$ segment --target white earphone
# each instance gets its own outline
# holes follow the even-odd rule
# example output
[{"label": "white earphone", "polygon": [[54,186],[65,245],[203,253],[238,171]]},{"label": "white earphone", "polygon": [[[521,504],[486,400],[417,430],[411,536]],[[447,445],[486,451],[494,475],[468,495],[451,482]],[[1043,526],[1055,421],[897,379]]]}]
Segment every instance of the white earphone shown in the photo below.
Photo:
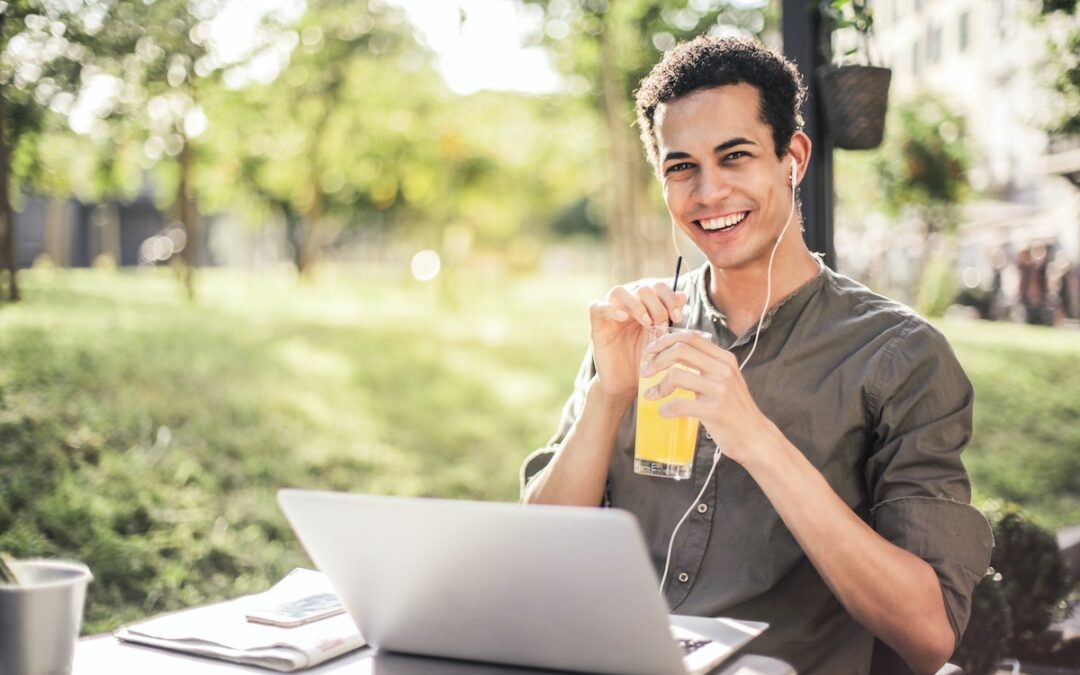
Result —
[{"label": "white earphone", "polygon": [[797,175],[797,168],[796,161],[793,159],[791,162],[791,170],[790,181],[793,192],[796,187]]}]

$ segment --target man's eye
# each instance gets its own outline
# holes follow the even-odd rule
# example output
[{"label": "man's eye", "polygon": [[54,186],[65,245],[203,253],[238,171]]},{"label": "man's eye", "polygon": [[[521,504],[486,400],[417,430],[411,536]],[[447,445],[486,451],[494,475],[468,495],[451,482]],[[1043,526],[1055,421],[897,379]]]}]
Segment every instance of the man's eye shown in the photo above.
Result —
[{"label": "man's eye", "polygon": [[735,160],[751,156],[748,152],[742,151],[735,151],[725,156],[725,160]]},{"label": "man's eye", "polygon": [[684,171],[693,167],[693,164],[686,162],[681,162],[667,167],[666,172],[668,174]]}]

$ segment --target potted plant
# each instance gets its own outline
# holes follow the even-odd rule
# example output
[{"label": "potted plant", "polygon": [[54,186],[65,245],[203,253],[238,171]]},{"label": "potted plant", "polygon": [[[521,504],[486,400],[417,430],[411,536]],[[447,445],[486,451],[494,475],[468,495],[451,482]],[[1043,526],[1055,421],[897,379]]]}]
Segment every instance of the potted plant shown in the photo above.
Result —
[{"label": "potted plant", "polygon": [[[819,42],[826,64],[819,68],[817,74],[820,88],[822,104],[835,147],[849,150],[870,149],[879,146],[883,138],[891,70],[875,64],[871,51],[873,32],[873,15],[869,0],[820,0],[818,7],[821,15],[821,34]],[[854,42],[838,55],[834,45],[844,37],[854,37]],[[837,32],[844,29],[851,29],[846,36]]]}]

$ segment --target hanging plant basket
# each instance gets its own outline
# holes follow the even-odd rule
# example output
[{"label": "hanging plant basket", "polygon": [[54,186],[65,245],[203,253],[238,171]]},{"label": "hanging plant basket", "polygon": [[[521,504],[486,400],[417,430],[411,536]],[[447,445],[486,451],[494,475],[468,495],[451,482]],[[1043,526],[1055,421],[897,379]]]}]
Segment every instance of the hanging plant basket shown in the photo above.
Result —
[{"label": "hanging plant basket", "polygon": [[891,70],[887,68],[861,65],[825,65],[818,69],[818,77],[825,116],[836,148],[852,150],[874,149],[881,144],[884,132],[886,111],[888,107],[888,91],[891,78]]}]

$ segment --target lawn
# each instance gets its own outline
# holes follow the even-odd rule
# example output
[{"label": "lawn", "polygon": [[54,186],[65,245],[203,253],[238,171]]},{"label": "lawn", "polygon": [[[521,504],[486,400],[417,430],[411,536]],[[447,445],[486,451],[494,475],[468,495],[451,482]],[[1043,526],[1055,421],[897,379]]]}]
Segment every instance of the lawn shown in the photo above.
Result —
[{"label": "lawn", "polygon": [[[24,274],[25,302],[0,307],[0,547],[19,555],[69,556],[88,561],[94,573],[84,631],[101,632],[138,617],[263,588],[306,561],[273,500],[277,487],[290,486],[496,500],[516,499],[519,460],[550,435],[586,343],[587,303],[606,291],[601,277],[551,275],[521,279],[475,273],[424,284],[403,276],[325,269],[317,280],[299,285],[288,273],[208,270],[201,274],[198,303],[184,301],[168,271],[35,271]],[[945,322],[947,332],[977,388],[976,435],[967,456],[979,499],[1007,498],[1029,507],[1050,527],[1080,520],[1080,333],[1012,326]]]},{"label": "lawn", "polygon": [[1080,331],[988,322],[949,321],[938,323],[951,342],[973,384],[976,393],[974,438],[964,456],[972,479],[976,502],[997,499],[1015,501],[1030,510],[1044,526],[1055,528],[1080,523]]}]

